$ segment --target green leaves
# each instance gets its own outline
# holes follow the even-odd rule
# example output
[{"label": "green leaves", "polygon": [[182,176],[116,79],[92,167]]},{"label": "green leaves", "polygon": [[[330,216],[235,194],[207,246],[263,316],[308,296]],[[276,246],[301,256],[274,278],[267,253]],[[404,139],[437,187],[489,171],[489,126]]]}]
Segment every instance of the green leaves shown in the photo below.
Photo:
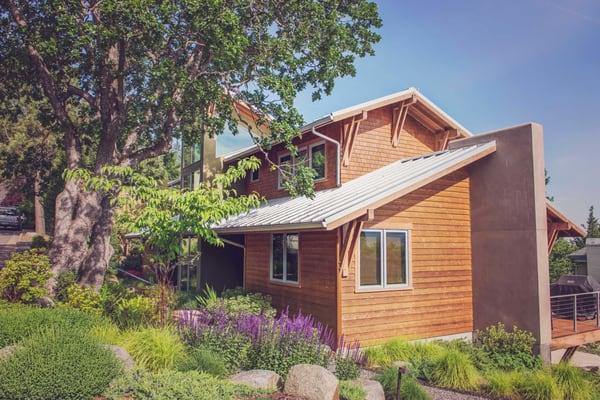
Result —
[{"label": "green leaves", "polygon": [[216,175],[212,180],[202,183],[195,190],[183,190],[160,186],[154,178],[139,173],[129,167],[111,166],[104,166],[98,175],[87,170],[79,169],[65,171],[65,179],[77,180],[86,190],[106,193],[118,207],[116,221],[121,230],[140,234],[148,247],[161,263],[167,264],[178,256],[181,250],[180,241],[183,234],[200,237],[213,245],[222,245],[221,241],[212,229],[213,225],[228,217],[239,214],[259,205],[262,199],[256,194],[240,195],[231,186],[236,182],[244,178],[248,172],[259,168],[260,162],[254,156],[240,161],[222,174]]}]

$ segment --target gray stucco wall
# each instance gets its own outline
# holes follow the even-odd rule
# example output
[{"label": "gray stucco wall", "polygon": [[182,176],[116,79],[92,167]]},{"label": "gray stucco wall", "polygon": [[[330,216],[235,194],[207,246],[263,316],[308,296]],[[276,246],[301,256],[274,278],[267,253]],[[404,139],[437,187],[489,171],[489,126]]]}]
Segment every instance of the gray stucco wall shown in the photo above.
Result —
[{"label": "gray stucco wall", "polygon": [[543,358],[549,359],[551,334],[545,193],[543,144],[543,127],[534,123],[483,134],[450,143],[450,148],[496,140],[497,152],[469,166],[471,207],[474,322],[474,329],[481,329],[498,322],[503,322],[509,327],[515,325],[534,334],[538,342],[538,349]]}]

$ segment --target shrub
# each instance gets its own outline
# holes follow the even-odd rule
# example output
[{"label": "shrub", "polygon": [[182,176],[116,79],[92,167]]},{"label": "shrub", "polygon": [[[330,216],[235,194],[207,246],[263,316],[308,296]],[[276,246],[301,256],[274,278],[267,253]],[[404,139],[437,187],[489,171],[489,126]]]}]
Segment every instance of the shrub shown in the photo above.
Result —
[{"label": "shrub", "polygon": [[[431,399],[427,392],[421,387],[415,378],[409,375],[404,375],[402,378],[400,392],[401,390],[401,398],[409,400],[429,400]],[[388,367],[375,377],[382,384],[385,394],[389,397],[395,397],[397,388],[398,369],[394,367]]]},{"label": "shrub", "polygon": [[151,298],[139,295],[134,296],[136,297],[121,299],[117,305],[113,313],[113,318],[118,325],[123,328],[143,326],[151,324],[157,320],[157,309],[156,302]]},{"label": "shrub", "polygon": [[336,356],[335,361],[335,373],[336,377],[340,380],[350,380],[357,379],[360,374],[360,368],[358,364],[354,359],[350,357]]},{"label": "shrub", "polygon": [[181,400],[233,400],[245,395],[252,395],[258,392],[245,386],[232,384],[231,382],[217,378],[208,374],[195,371],[181,372],[166,370],[158,372],[140,370],[125,375],[116,380],[103,395],[109,400],[121,400],[125,398],[140,400],[174,399]]},{"label": "shrub", "polygon": [[3,363],[0,369],[0,399],[5,400],[21,399],[36,400],[56,399],[69,400],[90,399],[102,393],[108,386],[112,379],[120,373],[120,366],[111,352],[101,347],[97,343],[81,333],[55,329],[50,329],[38,332],[22,343],[24,347],[16,352],[13,356]]},{"label": "shrub", "polygon": [[466,390],[473,390],[478,387],[479,377],[476,369],[467,355],[455,349],[450,349],[434,360],[431,375],[432,382],[440,386],[453,389]]},{"label": "shrub", "polygon": [[497,324],[489,327],[482,331],[476,331],[474,344],[486,353],[494,367],[505,370],[520,369],[532,369],[540,367],[541,363],[539,358],[534,355],[533,348],[535,341],[535,337],[530,333],[514,326],[511,332],[507,331],[502,323]]},{"label": "shrub", "polygon": [[230,370],[223,356],[218,353],[203,347],[193,348],[181,361],[178,366],[178,370],[183,371],[187,371],[194,370],[207,373],[217,377],[225,377],[230,371]]},{"label": "shrub", "polygon": [[221,309],[232,316],[249,314],[256,315],[264,315],[268,317],[274,317],[276,312],[271,305],[271,297],[258,293],[248,293],[239,289],[225,290],[220,299],[215,290],[207,285],[202,295],[196,297],[196,301],[200,306],[205,308],[210,311],[215,311]]},{"label": "shrub", "polygon": [[44,236],[40,235],[36,235],[32,237],[30,245],[31,249],[40,249],[44,250],[48,248],[50,245],[50,243]]},{"label": "shrub", "polygon": [[521,374],[517,382],[517,392],[521,399],[526,400],[554,400],[562,398],[560,390],[552,375],[546,371],[542,370],[538,370],[533,372]]},{"label": "shrub", "polygon": [[512,399],[516,398],[516,385],[519,378],[519,372],[514,371],[510,372],[495,370],[491,370],[486,373],[486,378],[485,391],[492,396],[496,398],[508,399]]},{"label": "shrub", "polygon": [[594,389],[591,383],[586,380],[582,371],[574,366],[562,362],[552,368],[552,374],[563,396],[564,400],[592,400]]},{"label": "shrub", "polygon": [[104,311],[104,313],[112,318],[114,315],[118,305],[122,300],[127,299],[133,297],[133,293],[126,288],[121,282],[117,281],[111,281],[107,282],[106,279],[104,284],[100,290],[101,305]]},{"label": "shrub", "polygon": [[230,331],[221,332],[213,331],[211,332],[205,332],[197,341],[201,346],[214,352],[222,356],[229,370],[232,371],[244,367],[250,367],[250,363],[248,359],[248,355],[252,344],[249,338],[241,334]]},{"label": "shrub", "polygon": [[108,321],[103,318],[84,313],[78,310],[67,308],[42,308],[13,304],[0,307],[0,348],[20,341],[37,332],[46,328],[54,328],[58,331],[71,331],[88,332],[94,327],[100,327],[108,325]]},{"label": "shrub", "polygon": [[[285,312],[275,319],[263,315],[245,314],[234,316],[219,308],[213,312],[204,309],[196,312],[183,312],[179,320],[181,334],[189,344],[201,344],[217,352],[226,344],[233,343],[234,346],[223,349],[222,353],[228,361],[235,363],[239,359],[242,366],[249,369],[270,369],[285,377],[290,367],[301,362],[325,366],[331,354],[330,349],[336,346],[335,338],[331,330],[315,321],[310,316],[299,314],[291,317]],[[246,349],[247,359],[242,362],[243,352],[237,352],[239,348]],[[227,353],[233,350],[234,359],[230,358]]]},{"label": "shrub", "polygon": [[76,279],[77,277],[74,271],[67,270],[69,271],[63,271],[57,275],[57,280],[55,290],[55,298],[60,301],[67,301],[68,296],[67,292],[68,288],[76,283]]},{"label": "shrub", "polygon": [[0,297],[12,302],[35,303],[39,299],[47,295],[47,291],[45,285],[51,275],[50,270],[50,263],[48,257],[38,249],[35,249],[22,252],[13,253],[11,257],[6,261],[4,266],[0,271]]},{"label": "shrub", "polygon": [[155,371],[172,368],[185,356],[185,347],[176,331],[170,328],[153,328],[149,327],[125,332],[122,342],[123,347],[129,352],[139,366]]},{"label": "shrub", "polygon": [[70,307],[95,315],[101,315],[102,311],[100,298],[100,294],[94,291],[92,288],[75,284],[73,284],[67,288],[67,299],[66,304]]},{"label": "shrub", "polygon": [[341,400],[365,400],[367,394],[364,388],[358,384],[347,380],[342,380],[340,383],[340,390],[339,394]]}]

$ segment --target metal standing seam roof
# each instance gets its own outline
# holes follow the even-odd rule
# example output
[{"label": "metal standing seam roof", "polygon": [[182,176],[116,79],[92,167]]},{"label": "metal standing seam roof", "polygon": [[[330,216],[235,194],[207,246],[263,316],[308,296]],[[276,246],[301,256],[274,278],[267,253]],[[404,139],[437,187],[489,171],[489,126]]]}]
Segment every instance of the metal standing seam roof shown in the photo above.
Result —
[{"label": "metal standing seam roof", "polygon": [[368,209],[378,207],[463,167],[495,151],[496,147],[495,141],[439,152],[430,153],[422,156],[397,161],[346,183],[338,187],[316,192],[314,198],[300,197],[292,198],[288,197],[269,200],[263,205],[246,213],[231,217],[214,227],[217,232],[225,233],[229,232],[272,231],[286,229],[333,229],[339,225],[339,221],[361,215]]}]

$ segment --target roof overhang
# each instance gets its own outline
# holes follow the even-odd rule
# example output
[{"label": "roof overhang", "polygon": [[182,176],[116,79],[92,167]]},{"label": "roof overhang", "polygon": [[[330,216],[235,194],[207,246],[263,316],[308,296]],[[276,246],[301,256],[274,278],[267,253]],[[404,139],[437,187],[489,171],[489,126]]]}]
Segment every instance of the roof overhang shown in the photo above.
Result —
[{"label": "roof overhang", "polygon": [[585,237],[587,233],[583,228],[575,223],[571,220],[565,215],[556,208],[550,201],[546,200],[547,219],[549,223],[554,223],[557,228],[559,237]]},{"label": "roof overhang", "polygon": [[227,219],[213,228],[217,233],[235,233],[319,230],[333,230],[348,222],[367,215],[373,210],[458,170],[496,151],[495,141],[434,153],[398,161],[359,177],[336,188],[317,192],[313,199],[302,197],[273,199],[266,204],[249,212]]},{"label": "roof overhang", "polygon": [[[341,121],[359,114],[412,99],[415,101],[409,113],[422,123],[428,125],[437,132],[454,129],[462,137],[470,137],[474,135],[446,113],[434,103],[412,86],[411,88],[382,97],[339,110],[326,115],[301,127],[299,131],[303,134],[311,132],[313,128],[316,129],[332,123]],[[254,145],[223,156],[223,161],[226,163],[254,154],[259,151],[258,146]]]}]

